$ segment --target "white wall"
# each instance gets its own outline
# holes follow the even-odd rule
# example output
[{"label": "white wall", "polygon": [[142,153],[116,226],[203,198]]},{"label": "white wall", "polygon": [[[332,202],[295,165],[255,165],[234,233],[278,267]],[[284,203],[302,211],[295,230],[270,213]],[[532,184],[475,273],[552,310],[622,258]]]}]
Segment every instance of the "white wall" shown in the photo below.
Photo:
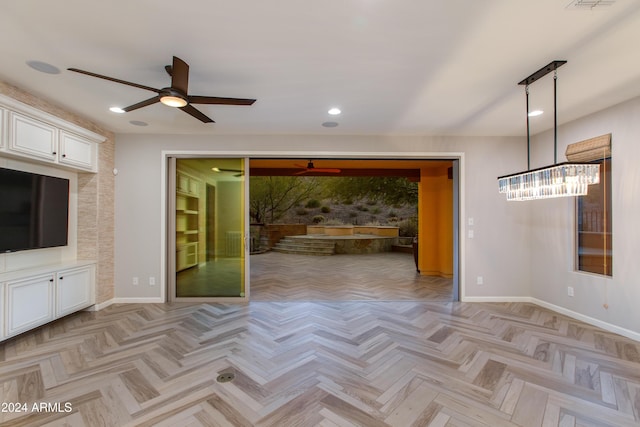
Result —
[{"label": "white wall", "polygon": [[[497,297],[510,297],[521,298],[529,296],[529,216],[527,206],[520,204],[508,204],[497,190],[496,177],[526,168],[526,146],[523,138],[412,137],[356,136],[223,136],[145,135],[126,134],[116,136],[116,167],[119,172],[116,178],[116,239],[115,256],[116,298],[135,299],[161,298],[160,283],[155,286],[148,285],[148,277],[162,277],[161,224],[162,150],[206,151],[219,156],[220,152],[267,153],[284,157],[285,153],[302,152],[311,154],[317,158],[325,156],[370,157],[379,153],[408,157],[412,153],[464,153],[461,164],[463,224],[461,229],[464,269],[461,275],[463,297],[487,298],[493,300]],[[474,239],[467,239],[467,217],[474,217]],[[484,276],[483,286],[476,285],[476,276]],[[132,285],[132,277],[140,277],[140,285]]]},{"label": "white wall", "polygon": [[[540,302],[552,308],[606,327],[640,340],[640,311],[636,308],[640,299],[640,263],[636,257],[640,252],[640,229],[637,216],[640,212],[640,97],[630,101],[560,127],[558,133],[558,162],[566,161],[564,154],[567,145],[596,136],[612,133],[612,166],[613,278],[608,278],[574,271],[575,203],[573,199],[530,202],[531,208],[531,248],[532,270],[531,295]],[[532,151],[535,162],[532,167],[544,166],[553,163],[553,132],[547,132],[532,139]],[[570,298],[567,294],[567,286],[574,286],[575,296]]]}]

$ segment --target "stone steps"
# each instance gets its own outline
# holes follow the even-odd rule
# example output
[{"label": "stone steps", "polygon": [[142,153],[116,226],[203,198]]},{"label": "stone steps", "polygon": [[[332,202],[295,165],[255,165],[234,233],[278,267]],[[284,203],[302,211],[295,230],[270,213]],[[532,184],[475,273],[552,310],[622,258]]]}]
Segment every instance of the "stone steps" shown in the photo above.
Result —
[{"label": "stone steps", "polygon": [[309,255],[322,256],[335,255],[335,242],[321,241],[311,239],[283,237],[272,249],[274,251],[284,253]]}]

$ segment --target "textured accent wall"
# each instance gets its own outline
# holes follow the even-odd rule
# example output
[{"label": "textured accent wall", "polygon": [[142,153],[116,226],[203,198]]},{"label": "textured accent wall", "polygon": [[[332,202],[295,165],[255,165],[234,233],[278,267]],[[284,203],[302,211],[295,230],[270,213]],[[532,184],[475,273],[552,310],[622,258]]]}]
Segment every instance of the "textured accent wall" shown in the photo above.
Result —
[{"label": "textured accent wall", "polygon": [[88,260],[96,260],[96,303],[101,303],[114,298],[114,177],[112,173],[114,166],[115,144],[115,137],[113,133],[105,130],[94,123],[75,113],[66,110],[46,100],[39,98],[5,82],[0,81],[0,93],[106,137],[106,141],[98,145],[98,174],[78,172],[78,245],[77,254],[79,259]]}]

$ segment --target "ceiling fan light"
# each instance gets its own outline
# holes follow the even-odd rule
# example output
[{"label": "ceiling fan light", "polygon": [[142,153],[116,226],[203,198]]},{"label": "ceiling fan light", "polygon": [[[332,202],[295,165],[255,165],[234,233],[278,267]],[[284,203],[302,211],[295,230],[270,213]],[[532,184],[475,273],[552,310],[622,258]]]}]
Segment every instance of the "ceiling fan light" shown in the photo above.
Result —
[{"label": "ceiling fan light", "polygon": [[165,95],[160,98],[160,102],[165,105],[172,107],[178,108],[183,107],[187,105],[187,100],[178,96],[170,95]]}]

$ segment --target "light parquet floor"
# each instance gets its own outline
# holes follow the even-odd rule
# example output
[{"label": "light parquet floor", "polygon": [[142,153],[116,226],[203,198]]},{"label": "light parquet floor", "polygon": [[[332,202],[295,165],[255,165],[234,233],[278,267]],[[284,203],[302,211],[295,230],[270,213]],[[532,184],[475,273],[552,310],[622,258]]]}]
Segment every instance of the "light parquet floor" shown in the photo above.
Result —
[{"label": "light parquet floor", "polygon": [[[372,426],[640,426],[640,344],[527,303],[492,304],[410,301],[292,302],[253,302],[249,304],[140,304],[114,305],[96,313],[78,313],[0,344],[0,402],[27,404],[28,412],[0,411],[1,426]],[[33,411],[33,403],[61,404],[59,410]],[[222,373],[235,373],[235,381],[220,383],[215,378]]]},{"label": "light parquet floor", "polygon": [[251,256],[250,264],[251,272],[251,300],[256,301],[330,301],[363,300],[392,301],[398,300],[423,301],[452,301],[452,280],[446,278],[420,275],[416,270],[412,254],[390,252],[370,254],[322,256],[311,256],[273,252]]}]

